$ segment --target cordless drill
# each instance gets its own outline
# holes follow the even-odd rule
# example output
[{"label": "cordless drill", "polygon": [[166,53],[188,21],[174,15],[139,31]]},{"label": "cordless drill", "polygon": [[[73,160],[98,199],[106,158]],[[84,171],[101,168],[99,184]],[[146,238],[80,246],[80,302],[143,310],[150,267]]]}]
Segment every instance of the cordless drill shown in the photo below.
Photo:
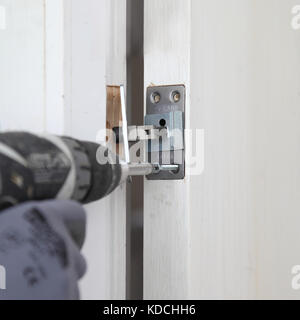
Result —
[{"label": "cordless drill", "polygon": [[159,165],[147,163],[133,165],[123,162],[107,148],[95,143],[76,140],[72,138],[47,135],[38,135],[22,132],[8,132],[0,134],[0,210],[29,200],[62,199],[71,199],[86,204],[101,199],[116,189],[128,176],[137,175],[146,175],[160,171]]}]

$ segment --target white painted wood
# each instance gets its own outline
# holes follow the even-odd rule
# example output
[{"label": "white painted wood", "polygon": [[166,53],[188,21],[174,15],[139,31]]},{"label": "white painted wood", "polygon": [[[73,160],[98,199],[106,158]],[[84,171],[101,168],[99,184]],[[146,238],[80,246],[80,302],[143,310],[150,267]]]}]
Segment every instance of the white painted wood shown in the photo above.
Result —
[{"label": "white painted wood", "polygon": [[[96,1],[87,1],[73,0],[64,2],[64,25],[65,29],[64,38],[64,55],[65,117],[65,133],[79,139],[95,140],[97,131],[105,126],[105,42],[101,42],[105,34],[105,10],[100,9],[100,3]],[[109,289],[109,279],[106,275],[106,269],[109,269],[109,263],[106,256],[108,248],[109,236],[106,232],[107,224],[109,220],[109,210],[105,201],[87,207],[88,218],[87,237],[83,251],[88,263],[88,271],[81,283],[81,294],[83,299],[99,299],[107,297]]]},{"label": "white painted wood", "polygon": [[[299,133],[300,40],[299,31],[291,29],[291,10],[295,3],[291,0],[227,0],[145,0],[145,88],[149,85],[184,83],[188,91],[186,123],[188,128],[205,129],[205,169],[202,175],[187,177],[184,181],[172,182],[145,181],[145,229],[144,286],[145,298],[241,298],[299,298],[299,292],[291,289],[292,267],[299,264],[300,243],[298,234],[300,203]],[[59,0],[0,0],[0,7],[5,8],[5,28],[0,28],[0,130],[19,129],[69,134],[79,138],[95,140],[97,131],[105,127],[105,85],[126,84],[125,0],[64,0],[64,7]],[[125,190],[120,189],[110,199],[88,206],[88,236],[84,252],[88,261],[89,270],[81,285],[83,299],[125,298]]]},{"label": "white painted wood", "polygon": [[253,150],[252,159],[255,170],[252,175],[255,182],[253,190],[254,200],[254,209],[256,225],[255,241],[257,268],[256,278],[257,288],[257,298],[288,299],[300,299],[300,292],[292,289],[291,284],[293,276],[291,272],[293,265],[300,265],[300,243],[299,239],[300,217],[300,130],[299,122],[300,116],[300,31],[291,29],[290,22],[292,18],[290,14],[291,10],[299,1],[288,0],[284,1],[261,1],[255,0],[253,14],[253,31],[259,35],[253,43],[253,86],[254,94],[250,116],[253,122]]},{"label": "white painted wood", "polygon": [[44,0],[44,48],[45,68],[44,72],[45,90],[45,107],[46,105],[45,114],[45,130],[48,132],[58,134],[64,134],[65,130],[64,121],[65,121],[64,98],[64,2],[60,0]]},{"label": "white painted wood", "polygon": [[27,1],[9,0],[1,0],[0,5],[4,14],[5,28],[0,29],[0,66],[1,70],[0,77],[1,89],[0,93],[1,101],[0,107],[1,113],[0,130],[28,130],[38,132],[46,130],[53,133],[62,134],[64,129],[63,80],[63,9],[61,0],[31,0]]},{"label": "white painted wood", "polygon": [[[96,141],[97,132],[106,127],[106,84],[126,84],[126,1],[86,0],[25,0],[0,0],[0,5],[6,13],[6,28],[0,31],[0,130],[28,130],[36,132],[46,131],[57,134],[66,134],[81,139]],[[82,299],[125,299],[125,192],[124,188],[110,198],[87,207],[88,221],[87,239],[84,250],[88,265],[88,271],[81,283]]]},{"label": "white painted wood", "polygon": [[252,57],[255,47],[253,36],[255,19],[251,13],[251,1],[240,1],[232,0],[224,2],[216,1],[192,1],[191,83],[191,103],[190,124],[193,129],[199,128],[205,130],[205,168],[202,176],[191,176],[189,185],[190,217],[190,288],[189,297],[195,298],[230,299],[250,299],[255,297],[256,266],[254,240],[254,203],[253,193],[256,186],[253,177],[255,169],[253,165],[253,136],[255,129],[252,114],[254,93],[253,88],[253,64]]},{"label": "white painted wood", "polygon": [[190,185],[191,259],[191,296],[199,298],[300,298],[299,293],[291,289],[291,267],[299,262],[299,216],[300,208],[299,189],[300,177],[299,128],[300,36],[290,28],[290,14],[294,1],[217,1],[193,1],[192,5],[191,114],[191,126],[205,128],[205,171],[201,177],[192,177]]},{"label": "white painted wood", "polygon": [[6,7],[2,5],[0,5],[0,30],[5,30],[6,28]]},{"label": "white painted wood", "polygon": [[[78,138],[95,141],[98,131],[106,128],[106,85],[113,85],[126,84],[126,1],[90,0],[65,0],[65,98],[66,108],[65,119],[66,133]],[[88,222],[87,239],[84,250],[88,263],[88,272],[81,285],[83,299],[125,299],[125,265],[126,213],[125,188],[121,187],[109,198],[88,206]]]},{"label": "white painted wood", "polygon": [[[144,299],[185,299],[188,295],[188,272],[189,224],[188,197],[188,181],[149,181],[145,180],[144,211]],[[187,112],[189,112],[190,66],[190,0],[145,0],[145,89],[151,85],[183,84],[187,85]]]},{"label": "white painted wood", "polygon": [[[119,187],[107,200],[107,209],[108,221],[105,226],[108,236],[107,258],[107,267],[105,275],[109,280],[109,294],[107,297],[111,299],[126,299],[126,184]],[[106,85],[119,85],[123,84],[126,89],[126,0],[105,0],[106,10],[106,39]]]},{"label": "white painted wood", "polygon": [[299,265],[300,185],[299,119],[300,53],[300,32],[291,29],[293,1],[269,0],[264,1],[236,0],[191,0],[191,7],[189,1],[145,1],[145,87],[151,84],[185,83],[190,91],[191,103],[187,103],[187,128],[205,129],[205,168],[202,175],[187,177],[184,182],[145,182],[145,298],[249,299],[260,298],[299,298],[299,292],[292,289],[292,266]]},{"label": "white painted wood", "polygon": [[0,29],[0,109],[1,114],[0,123],[0,130],[4,130],[11,129],[41,131],[44,129],[45,110],[45,91],[44,70],[45,66],[44,51],[44,4],[42,0],[30,0],[26,1],[10,0],[1,0],[0,4],[5,12],[6,27]]}]

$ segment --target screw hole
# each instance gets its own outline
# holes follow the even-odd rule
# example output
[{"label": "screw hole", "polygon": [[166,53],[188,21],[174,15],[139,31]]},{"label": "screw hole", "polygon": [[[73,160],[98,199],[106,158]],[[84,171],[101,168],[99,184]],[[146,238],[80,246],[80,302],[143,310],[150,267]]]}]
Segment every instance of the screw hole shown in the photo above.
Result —
[{"label": "screw hole", "polygon": [[161,119],[159,122],[159,123],[161,127],[165,127],[166,123],[166,120],[165,119]]}]

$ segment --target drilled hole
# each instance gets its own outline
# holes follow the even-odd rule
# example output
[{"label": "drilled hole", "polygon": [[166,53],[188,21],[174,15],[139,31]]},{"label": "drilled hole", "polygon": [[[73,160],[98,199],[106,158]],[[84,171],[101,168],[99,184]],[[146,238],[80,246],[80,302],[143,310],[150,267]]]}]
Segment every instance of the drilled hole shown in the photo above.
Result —
[{"label": "drilled hole", "polygon": [[159,122],[159,123],[161,127],[165,127],[166,123],[166,120],[165,119],[161,119]]}]

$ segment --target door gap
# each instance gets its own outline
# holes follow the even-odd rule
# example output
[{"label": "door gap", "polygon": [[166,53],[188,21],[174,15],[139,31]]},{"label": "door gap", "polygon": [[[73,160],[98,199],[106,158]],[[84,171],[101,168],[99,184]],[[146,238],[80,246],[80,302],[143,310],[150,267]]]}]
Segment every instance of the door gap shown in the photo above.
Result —
[{"label": "door gap", "polygon": [[[129,124],[136,125],[143,125],[144,121],[144,23],[144,0],[127,0],[127,94],[127,116]],[[143,213],[144,177],[133,177],[132,182],[127,184],[126,195],[126,240],[127,244],[126,249],[126,298],[129,300],[143,300],[143,229],[144,225]]]}]

